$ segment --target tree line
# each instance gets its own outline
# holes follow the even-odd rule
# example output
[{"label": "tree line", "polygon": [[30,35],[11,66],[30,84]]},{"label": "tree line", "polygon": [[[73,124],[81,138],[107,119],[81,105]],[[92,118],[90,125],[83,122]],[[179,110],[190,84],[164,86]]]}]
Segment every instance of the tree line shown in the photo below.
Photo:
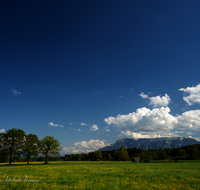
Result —
[{"label": "tree line", "polygon": [[36,157],[40,154],[44,155],[44,160],[47,165],[49,159],[51,155],[58,155],[61,149],[60,144],[58,140],[51,136],[46,136],[42,139],[40,141],[36,134],[25,134],[25,132],[21,129],[11,128],[13,129],[8,130],[4,133],[0,133],[0,162],[7,162],[9,158],[9,166],[13,162],[16,157],[20,157],[22,155],[26,160],[28,165],[31,157]]},{"label": "tree line", "polygon": [[14,160],[23,161],[27,161],[27,165],[31,161],[45,161],[46,164],[50,160],[54,160],[77,161],[89,161],[87,160],[96,161],[121,161],[132,160],[133,157],[140,157],[140,161],[147,162],[154,160],[164,160],[168,159],[175,160],[186,159],[191,160],[200,159],[200,144],[191,145],[179,148],[170,149],[172,148],[153,150],[155,149],[147,150],[143,150],[135,148],[129,148],[125,149],[122,145],[119,150],[101,151],[96,151],[90,152],[86,154],[69,154],[62,157],[58,156],[61,150],[60,144],[58,140],[51,136],[46,136],[41,140],[34,134],[26,134],[23,130],[14,128],[0,134],[0,162],[9,162],[10,165]]},{"label": "tree line", "polygon": [[147,150],[143,150],[135,148],[129,148],[125,149],[122,145],[119,150],[101,151],[96,151],[90,152],[86,154],[71,154],[65,155],[64,160],[69,161],[84,161],[88,160],[95,161],[101,161],[99,160],[106,161],[122,161],[131,160],[135,157],[140,157],[140,161],[144,162],[148,162],[152,160],[166,160],[166,159],[178,161],[176,160],[191,160],[200,159],[200,144],[194,144],[196,145],[191,145],[179,148],[170,149],[172,148],[153,150],[155,149]]}]

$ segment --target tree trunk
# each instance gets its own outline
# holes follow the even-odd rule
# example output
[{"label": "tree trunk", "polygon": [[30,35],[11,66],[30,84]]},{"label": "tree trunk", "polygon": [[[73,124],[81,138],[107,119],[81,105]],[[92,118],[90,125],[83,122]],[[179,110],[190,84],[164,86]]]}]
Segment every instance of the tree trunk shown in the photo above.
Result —
[{"label": "tree trunk", "polygon": [[48,163],[47,154],[46,152],[45,154],[45,164],[47,164]]},{"label": "tree trunk", "polygon": [[10,154],[9,165],[11,165],[12,155],[12,151],[10,151]]},{"label": "tree trunk", "polygon": [[27,164],[29,164],[30,158],[30,154],[28,152],[27,160]]}]

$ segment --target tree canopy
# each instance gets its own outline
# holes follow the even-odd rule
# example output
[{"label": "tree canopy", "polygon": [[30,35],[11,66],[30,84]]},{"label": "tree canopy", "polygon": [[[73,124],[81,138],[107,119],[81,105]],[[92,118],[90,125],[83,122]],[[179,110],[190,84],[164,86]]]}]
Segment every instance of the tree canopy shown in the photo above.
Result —
[{"label": "tree canopy", "polygon": [[17,158],[19,158],[21,154],[25,155],[27,162],[28,165],[31,157],[32,156],[36,156],[40,153],[42,153],[45,157],[45,163],[49,162],[48,161],[48,158],[52,155],[58,155],[61,149],[60,144],[58,140],[51,136],[46,136],[40,141],[37,136],[38,135],[32,134],[30,134],[26,135],[24,131],[21,129],[11,128],[13,129],[8,130],[4,133],[0,133],[0,162],[5,162],[9,157],[9,163],[11,166],[11,163],[17,154]]},{"label": "tree canopy", "polygon": [[39,152],[39,140],[37,136],[38,135],[33,134],[29,134],[25,136],[25,138],[24,142],[22,146],[23,153],[26,155],[27,159],[27,164],[29,164],[30,158],[33,155],[37,156]]},{"label": "tree canopy", "polygon": [[61,150],[60,144],[58,140],[51,136],[45,136],[40,142],[40,149],[41,153],[45,156],[45,162],[47,165],[49,156],[54,155],[60,154],[59,153]]},{"label": "tree canopy", "polygon": [[6,131],[6,133],[2,133],[1,135],[1,139],[2,149],[5,153],[9,154],[9,165],[11,165],[12,158],[13,154],[20,150],[25,139],[25,133],[24,131],[20,129],[13,128],[11,129]]},{"label": "tree canopy", "polygon": [[121,146],[118,152],[119,158],[119,160],[124,161],[126,161],[129,157],[127,150],[123,147],[125,146]]}]

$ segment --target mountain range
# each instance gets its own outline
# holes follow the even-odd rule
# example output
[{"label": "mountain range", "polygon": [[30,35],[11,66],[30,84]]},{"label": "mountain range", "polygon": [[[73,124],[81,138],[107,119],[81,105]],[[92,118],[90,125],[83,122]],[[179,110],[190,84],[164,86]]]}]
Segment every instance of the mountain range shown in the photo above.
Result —
[{"label": "mountain range", "polygon": [[123,138],[116,141],[116,143],[108,145],[109,146],[104,147],[99,149],[99,151],[103,151],[116,150],[123,146],[126,148],[135,148],[144,150],[153,149],[158,149],[177,148],[189,145],[195,144],[199,144],[200,142],[194,139],[186,137],[165,137],[163,138],[142,138],[137,140],[129,138]]}]

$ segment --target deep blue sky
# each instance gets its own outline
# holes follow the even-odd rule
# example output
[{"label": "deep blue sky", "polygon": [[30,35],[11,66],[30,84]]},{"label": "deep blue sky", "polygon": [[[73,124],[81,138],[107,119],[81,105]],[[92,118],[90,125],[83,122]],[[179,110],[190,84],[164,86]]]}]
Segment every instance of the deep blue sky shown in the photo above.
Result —
[{"label": "deep blue sky", "polygon": [[[52,135],[60,141],[65,152],[80,151],[84,149],[93,150],[110,143],[114,143],[118,138],[127,137],[133,137],[182,136],[191,136],[199,139],[200,119],[200,112],[199,108],[200,98],[200,77],[199,73],[200,67],[200,1],[158,1],[92,1],[1,1],[0,6],[0,86],[1,90],[0,107],[0,132],[13,128],[23,129],[27,134],[34,133],[41,139],[46,135]],[[162,112],[161,108],[170,110]],[[141,110],[145,107],[150,111]],[[125,115],[117,118],[118,114]],[[146,97],[141,96],[142,91]]]}]

